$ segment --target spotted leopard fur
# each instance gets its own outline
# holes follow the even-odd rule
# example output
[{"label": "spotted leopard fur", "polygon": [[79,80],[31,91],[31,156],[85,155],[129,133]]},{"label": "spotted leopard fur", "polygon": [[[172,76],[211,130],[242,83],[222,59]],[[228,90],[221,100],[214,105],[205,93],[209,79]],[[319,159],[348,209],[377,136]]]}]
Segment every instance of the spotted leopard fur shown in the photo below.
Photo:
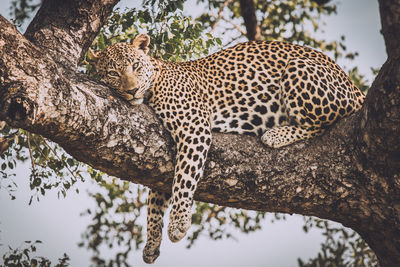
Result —
[{"label": "spotted leopard fur", "polygon": [[197,184],[202,175],[212,137],[211,131],[258,135],[266,146],[277,148],[319,135],[335,121],[360,109],[365,97],[339,66],[327,56],[310,48],[288,43],[278,42],[253,41],[239,44],[198,60],[180,63],[166,62],[152,58],[147,54],[150,38],[142,33],[131,43],[118,43],[99,52],[90,51],[90,56],[102,81],[116,89],[120,96],[134,104],[142,103],[146,92],[152,92],[148,104],[155,111],[171,134],[177,146],[175,172],[171,194],[161,193],[151,190],[148,197],[147,242],[143,252],[144,262],[151,263],[159,256],[163,223],[163,214],[171,201],[172,206],[168,231],[169,239],[175,242],[183,238],[191,224],[191,208]]}]

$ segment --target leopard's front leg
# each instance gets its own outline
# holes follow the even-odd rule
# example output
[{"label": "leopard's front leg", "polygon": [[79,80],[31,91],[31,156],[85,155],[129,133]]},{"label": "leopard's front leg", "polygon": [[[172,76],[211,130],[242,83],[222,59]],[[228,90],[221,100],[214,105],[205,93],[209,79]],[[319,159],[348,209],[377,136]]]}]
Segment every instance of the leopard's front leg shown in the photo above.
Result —
[{"label": "leopard's front leg", "polygon": [[160,253],[160,247],[162,238],[163,218],[165,210],[167,209],[170,201],[171,193],[166,193],[158,192],[150,189],[148,196],[147,217],[147,241],[144,249],[143,250],[143,260],[147,263],[152,263],[156,260]]},{"label": "leopard's front leg", "polygon": [[188,131],[184,131],[181,135],[182,136],[177,143],[178,150],[176,162],[174,179],[172,189],[172,200],[171,198],[172,209],[170,213],[170,220],[168,228],[168,234],[171,241],[176,242],[182,239],[191,225],[193,196],[199,180],[203,174],[203,169],[211,142],[211,128],[207,125],[191,125]]}]

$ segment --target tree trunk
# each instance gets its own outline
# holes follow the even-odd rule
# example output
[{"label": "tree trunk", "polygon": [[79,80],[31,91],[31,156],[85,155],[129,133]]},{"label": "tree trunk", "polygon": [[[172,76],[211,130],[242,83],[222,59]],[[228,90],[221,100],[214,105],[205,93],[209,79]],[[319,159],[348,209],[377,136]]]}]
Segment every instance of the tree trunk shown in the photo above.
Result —
[{"label": "tree trunk", "polygon": [[[382,266],[400,266],[400,60],[399,55],[400,5],[398,0],[380,0],[383,32],[389,57],[369,91],[365,104],[361,111],[338,122],[322,136],[278,149],[265,148],[257,138],[247,136],[226,134],[215,134],[204,175],[194,199],[233,207],[272,212],[298,213],[337,221],[357,231],[368,243],[376,253]],[[170,137],[150,108],[144,105],[131,106],[113,95],[111,90],[76,72],[76,66],[110,12],[117,0],[67,1],[57,1],[47,0],[43,5],[24,36],[19,31],[0,15],[0,119],[15,127],[19,127],[44,136],[58,143],[75,158],[109,174],[162,191],[170,191],[173,174],[174,147]]]},{"label": "tree trunk", "polygon": [[250,40],[259,40],[261,36],[261,31],[257,21],[256,12],[256,10],[254,0],[240,0],[241,15],[242,15],[246,29],[246,35],[249,41]]}]

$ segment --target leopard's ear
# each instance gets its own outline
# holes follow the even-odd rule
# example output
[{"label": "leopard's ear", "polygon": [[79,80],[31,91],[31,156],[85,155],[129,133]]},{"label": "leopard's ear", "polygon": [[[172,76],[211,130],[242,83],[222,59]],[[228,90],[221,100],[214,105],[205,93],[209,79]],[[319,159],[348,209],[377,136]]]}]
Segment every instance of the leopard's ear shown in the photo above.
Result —
[{"label": "leopard's ear", "polygon": [[90,64],[91,65],[95,65],[100,57],[101,57],[101,52],[97,52],[93,50],[90,48],[89,47],[87,59]]},{"label": "leopard's ear", "polygon": [[135,37],[136,38],[132,41],[131,45],[137,49],[141,50],[146,54],[148,53],[149,49],[150,37],[146,34],[139,34],[139,35]]}]

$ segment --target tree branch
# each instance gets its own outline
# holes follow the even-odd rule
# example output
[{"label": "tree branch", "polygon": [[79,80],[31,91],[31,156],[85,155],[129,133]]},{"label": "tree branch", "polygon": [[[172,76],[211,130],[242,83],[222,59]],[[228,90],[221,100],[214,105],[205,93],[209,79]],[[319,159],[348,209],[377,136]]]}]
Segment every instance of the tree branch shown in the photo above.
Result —
[{"label": "tree branch", "polygon": [[360,125],[362,134],[358,138],[358,142],[360,146],[361,159],[365,168],[372,168],[376,171],[387,177],[399,176],[400,170],[400,108],[400,6],[400,0],[391,0],[387,1],[379,0],[382,26],[382,30],[388,54],[388,58],[386,62],[382,67],[372,86],[369,91],[363,110],[363,117]]},{"label": "tree branch", "polygon": [[389,58],[400,58],[400,33],[399,35],[400,29],[400,0],[387,0],[385,1],[379,0],[379,5],[381,17],[382,31],[383,36],[385,40],[386,48],[387,53]]},{"label": "tree branch", "polygon": [[215,17],[215,21],[213,23],[211,27],[210,33],[212,33],[215,29],[219,22],[223,17],[223,12],[225,8],[226,7],[234,0],[225,0],[225,2],[220,7],[217,16],[212,16]]},{"label": "tree branch", "polygon": [[[58,143],[76,158],[110,174],[164,191],[169,191],[173,172],[174,149],[169,136],[151,110],[146,105],[132,106],[114,97],[109,89],[89,80],[85,76],[74,73],[58,72],[54,70],[54,65],[44,57],[37,55],[30,61],[11,53],[14,45],[9,45],[0,52],[6,69],[13,73],[15,69],[33,69],[31,74],[8,75],[1,92],[0,119],[15,127],[20,127],[44,136]],[[205,175],[198,190],[197,198],[201,200],[231,206],[268,211],[295,212],[312,215],[316,215],[315,206],[324,207],[340,196],[350,190],[355,181],[339,182],[347,185],[336,193],[330,189],[331,198],[326,196],[326,180],[321,178],[350,179],[345,176],[354,171],[352,164],[352,150],[347,148],[355,145],[351,143],[356,116],[346,120],[327,134],[310,142],[305,142],[277,150],[264,147],[257,138],[239,135],[215,134]],[[26,54],[35,54],[34,47],[20,45],[19,50]],[[13,40],[24,39],[15,32],[14,37],[0,35],[0,39]],[[328,217],[333,212],[328,208],[324,208],[320,217]],[[0,26],[5,26],[2,19]],[[29,82],[36,78],[36,83]],[[23,64],[15,66],[16,62]],[[300,200],[293,202],[293,198]]]},{"label": "tree branch", "polygon": [[25,37],[34,44],[38,45],[52,55],[55,62],[61,62],[66,65],[75,66],[82,60],[84,55],[115,5],[120,0],[89,0],[85,1],[77,0],[44,0],[37,14],[32,21],[25,32]]}]

